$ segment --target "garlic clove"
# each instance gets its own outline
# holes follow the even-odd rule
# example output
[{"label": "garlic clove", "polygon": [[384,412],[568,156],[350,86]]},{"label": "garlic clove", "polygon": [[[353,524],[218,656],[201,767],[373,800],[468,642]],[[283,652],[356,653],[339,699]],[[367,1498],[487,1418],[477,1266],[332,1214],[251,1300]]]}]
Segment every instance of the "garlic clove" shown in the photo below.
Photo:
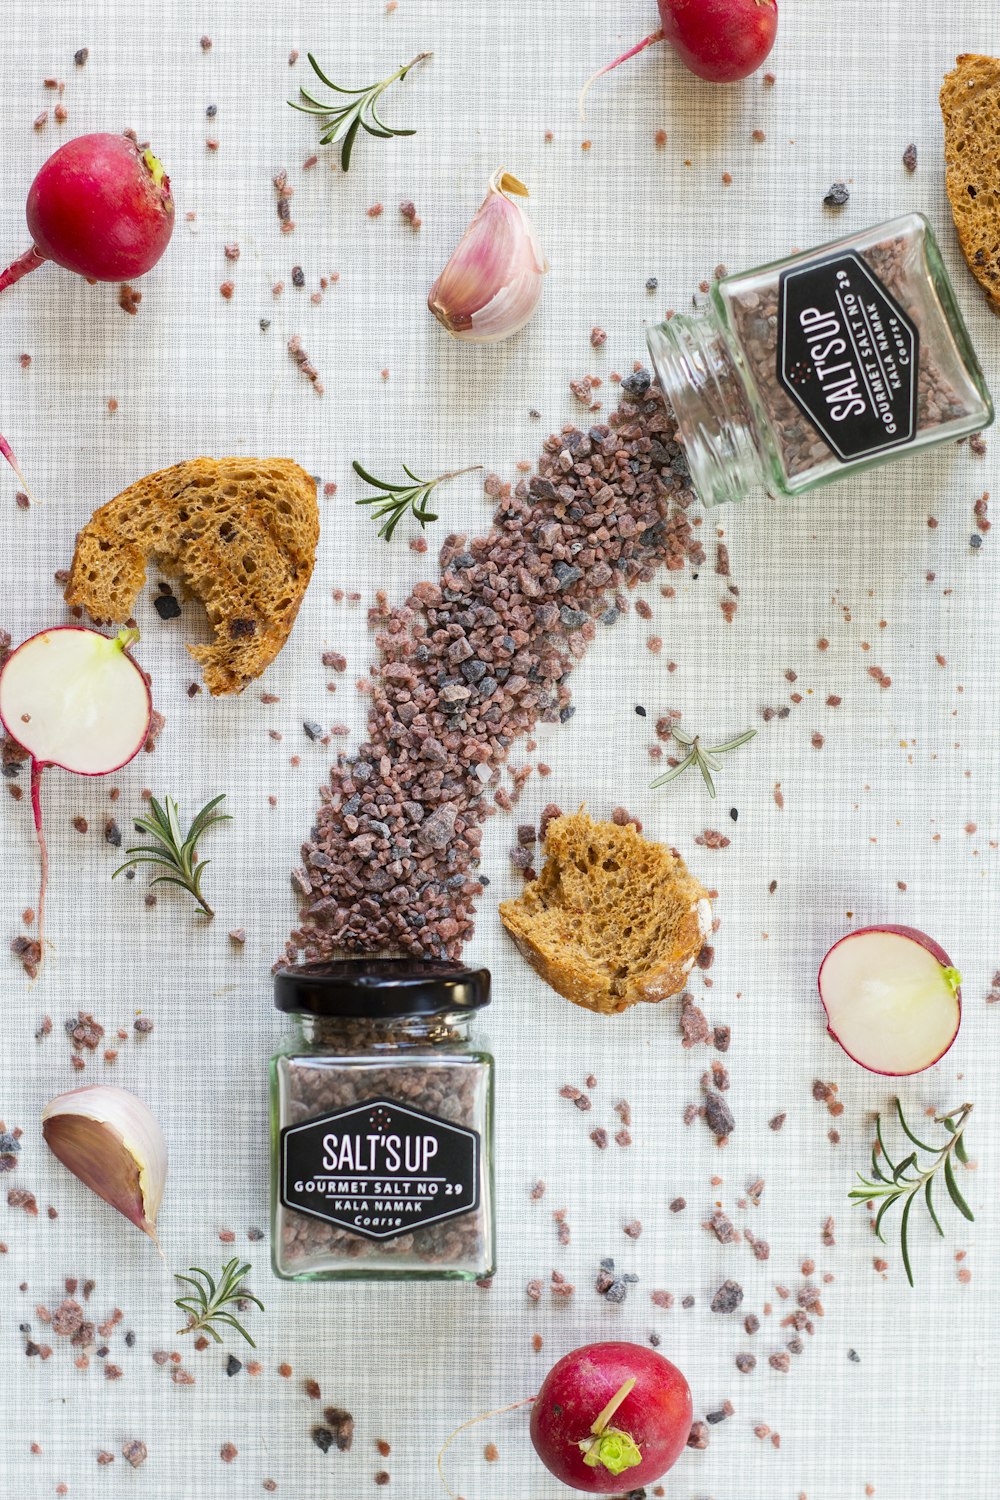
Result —
[{"label": "garlic clove", "polygon": [[159,1124],[143,1101],[124,1089],[103,1085],[92,1085],[69,1091],[51,1099],[42,1112],[42,1135],[55,1156],[85,1185],[156,1242],[156,1220],[162,1198],[167,1166],[167,1147]]},{"label": "garlic clove", "polygon": [[511,174],[500,168],[490,180],[488,193],[453,254],[429,292],[428,307],[450,334],[463,341],[486,343],[507,339],[526,325],[536,308],[541,294],[542,277],[549,268],[530,220],[520,205],[509,196],[528,197],[527,188]]}]

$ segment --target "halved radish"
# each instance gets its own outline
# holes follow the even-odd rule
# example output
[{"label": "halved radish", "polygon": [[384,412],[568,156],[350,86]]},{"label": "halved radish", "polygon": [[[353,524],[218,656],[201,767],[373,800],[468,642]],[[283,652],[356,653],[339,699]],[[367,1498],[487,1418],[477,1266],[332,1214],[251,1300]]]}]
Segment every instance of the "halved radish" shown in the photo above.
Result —
[{"label": "halved radish", "polygon": [[961,1017],[961,976],[944,950],[925,933],[907,926],[884,925],[860,929],[843,937],[827,952],[818,975],[820,997],[827,1014],[829,1032],[853,1060],[872,1072],[895,1076],[915,1074],[929,1068],[947,1052],[958,1033]]},{"label": "halved radish", "polygon": [[123,630],[113,639],[84,626],[58,626],[30,637],[12,653],[0,673],[0,721],[9,736],[31,757],[31,800],[41,863],[41,878],[37,912],[39,963],[42,955],[44,902],[48,875],[48,860],[40,806],[41,773],[46,766],[56,766],[84,776],[105,775],[126,765],[142,747],[149,733],[152,705],[147,680],[127,650],[139,638],[136,630]]}]

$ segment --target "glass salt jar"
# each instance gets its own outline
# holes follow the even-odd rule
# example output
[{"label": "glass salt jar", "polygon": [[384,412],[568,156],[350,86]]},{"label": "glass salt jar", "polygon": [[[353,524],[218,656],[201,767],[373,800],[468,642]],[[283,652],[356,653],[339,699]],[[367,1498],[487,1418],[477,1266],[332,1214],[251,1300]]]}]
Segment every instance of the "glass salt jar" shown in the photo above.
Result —
[{"label": "glass salt jar", "polygon": [[454,963],[388,959],[359,959],[281,967],[274,977],[275,1005],[294,1017],[295,1027],[271,1059],[272,1255],[275,1274],[289,1280],[472,1280],[493,1274],[495,1248],[492,1169],[493,1057],[469,1041],[470,1018],[490,1000],[490,974]]},{"label": "glass salt jar", "polygon": [[794,496],[906,454],[976,433],[993,422],[993,407],[930,225],[923,216],[914,212],[860,233],[742,274],[725,276],[710,288],[708,307],[698,315],[676,315],[648,331],[650,354],[662,388],[674,410],[696,492],[706,506],[739,499],[760,486],[773,496]]}]

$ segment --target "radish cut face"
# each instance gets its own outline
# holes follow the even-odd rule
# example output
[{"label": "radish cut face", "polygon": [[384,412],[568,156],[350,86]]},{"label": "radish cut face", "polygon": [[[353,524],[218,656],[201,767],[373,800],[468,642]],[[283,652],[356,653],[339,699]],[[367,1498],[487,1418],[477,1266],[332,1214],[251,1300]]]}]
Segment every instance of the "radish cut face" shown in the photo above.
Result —
[{"label": "radish cut face", "polygon": [[829,1031],[853,1060],[874,1073],[898,1076],[913,1074],[929,1068],[947,1052],[959,1030],[961,1015],[960,976],[941,946],[925,934],[909,927],[864,928],[843,938],[827,953],[819,972],[819,993],[827,1014]]},{"label": "radish cut face", "polygon": [[56,627],[31,637],[12,654],[0,674],[0,718],[9,735],[28,751],[37,766],[56,766],[81,775],[101,775],[121,768],[139,752],[148,734],[152,704],[145,678],[124,647],[135,637],[110,638],[84,627]]}]

